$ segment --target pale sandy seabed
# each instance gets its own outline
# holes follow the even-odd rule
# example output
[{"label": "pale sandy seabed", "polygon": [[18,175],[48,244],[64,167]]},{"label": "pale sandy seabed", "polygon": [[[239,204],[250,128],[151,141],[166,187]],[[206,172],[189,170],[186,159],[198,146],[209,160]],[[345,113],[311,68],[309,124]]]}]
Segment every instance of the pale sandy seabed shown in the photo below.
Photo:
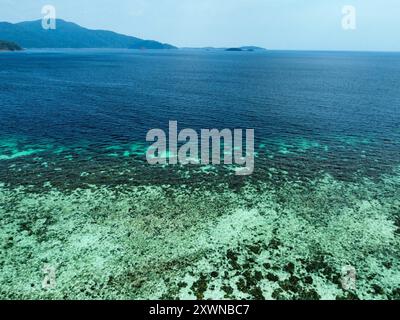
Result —
[{"label": "pale sandy seabed", "polygon": [[[201,185],[194,186],[162,185],[104,187],[94,186],[72,190],[62,190],[48,184],[44,190],[36,191],[27,187],[18,187],[1,184],[0,189],[0,269],[0,297],[6,299],[243,299],[400,299],[400,170],[395,170],[390,174],[382,175],[380,179],[360,179],[356,181],[340,181],[326,174],[306,183],[288,181],[278,186],[266,182],[250,183],[235,191],[221,184],[217,186]],[[356,290],[344,291],[340,282],[342,268],[348,264],[356,268]],[[56,287],[49,289],[42,288],[45,264],[56,270]]]}]

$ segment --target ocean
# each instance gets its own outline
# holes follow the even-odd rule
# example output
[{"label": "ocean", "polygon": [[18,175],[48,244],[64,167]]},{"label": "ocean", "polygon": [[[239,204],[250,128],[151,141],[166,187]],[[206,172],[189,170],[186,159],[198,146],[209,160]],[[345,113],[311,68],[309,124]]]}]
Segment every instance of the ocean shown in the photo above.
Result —
[{"label": "ocean", "polygon": [[[0,217],[2,249],[0,255],[0,297],[5,298],[96,299],[356,299],[400,299],[400,53],[267,51],[263,52],[236,52],[192,50],[28,50],[21,53],[0,53]],[[179,129],[255,129],[255,170],[251,176],[236,176],[230,165],[149,165],[146,161],[146,133],[155,127],[167,130],[169,121],[178,121]],[[54,274],[53,285],[45,284],[50,269]],[[355,284],[350,291],[343,284],[346,279]],[[356,276],[347,279],[350,268]]]}]

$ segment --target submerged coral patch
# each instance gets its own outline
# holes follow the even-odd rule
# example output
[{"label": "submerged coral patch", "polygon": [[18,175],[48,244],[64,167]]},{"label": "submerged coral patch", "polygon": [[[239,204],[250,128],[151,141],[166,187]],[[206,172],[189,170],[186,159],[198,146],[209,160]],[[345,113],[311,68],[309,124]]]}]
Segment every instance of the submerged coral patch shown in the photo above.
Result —
[{"label": "submerged coral patch", "polygon": [[[5,185],[0,185],[0,236],[2,249],[0,255],[0,293],[3,298],[30,298],[71,299],[81,298],[180,299],[356,299],[398,299],[400,273],[399,240],[400,177],[396,172],[377,181],[365,179],[354,182],[345,182],[326,175],[307,183],[287,182],[279,186],[266,183],[248,183],[236,190],[223,185],[181,186],[177,185],[141,186],[121,185],[113,188],[97,186],[66,191],[49,186],[38,193],[26,187],[12,188]],[[344,266],[353,266],[356,272],[355,290],[344,290],[341,271]],[[54,267],[56,285],[51,288],[43,287],[44,265]]]}]

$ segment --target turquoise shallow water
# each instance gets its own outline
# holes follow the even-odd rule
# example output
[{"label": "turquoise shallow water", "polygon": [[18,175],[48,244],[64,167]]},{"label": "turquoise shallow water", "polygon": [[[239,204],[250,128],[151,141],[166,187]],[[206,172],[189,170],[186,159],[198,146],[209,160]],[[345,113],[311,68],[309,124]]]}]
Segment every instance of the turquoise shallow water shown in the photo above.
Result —
[{"label": "turquoise shallow water", "polygon": [[[76,298],[183,299],[187,298],[282,299],[399,299],[400,269],[399,257],[400,199],[399,151],[400,147],[400,92],[397,85],[400,77],[400,55],[377,53],[330,53],[310,52],[222,53],[174,51],[162,52],[72,50],[68,51],[35,51],[0,55],[0,236],[2,248],[0,255],[0,293],[2,298]],[[256,161],[254,174],[248,177],[235,176],[232,166],[149,166],[145,161],[147,129],[168,127],[168,120],[178,120],[180,128],[254,128],[256,133]],[[356,269],[356,287],[348,292],[341,285],[342,269],[350,265]],[[54,268],[56,284],[53,288],[42,288],[44,266]]]}]

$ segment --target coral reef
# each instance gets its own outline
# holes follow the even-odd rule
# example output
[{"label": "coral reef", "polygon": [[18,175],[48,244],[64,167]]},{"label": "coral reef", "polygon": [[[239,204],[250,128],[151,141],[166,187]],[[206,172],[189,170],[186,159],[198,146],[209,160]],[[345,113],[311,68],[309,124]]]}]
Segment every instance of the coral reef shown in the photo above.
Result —
[{"label": "coral reef", "polygon": [[[400,281],[400,247],[399,228],[400,206],[400,174],[397,170],[390,175],[383,175],[380,180],[340,181],[326,174],[307,183],[287,182],[278,187],[264,182],[247,183],[235,190],[223,184],[190,186],[169,185],[137,186],[122,185],[115,187],[93,186],[71,190],[60,190],[50,186],[42,190],[26,187],[0,186],[0,238],[2,249],[0,253],[0,295],[2,299],[149,299],[353,299],[399,299]],[[356,269],[355,290],[345,291],[341,283],[341,269],[349,264]],[[43,265],[53,266],[56,276],[55,288],[43,287]]]}]

